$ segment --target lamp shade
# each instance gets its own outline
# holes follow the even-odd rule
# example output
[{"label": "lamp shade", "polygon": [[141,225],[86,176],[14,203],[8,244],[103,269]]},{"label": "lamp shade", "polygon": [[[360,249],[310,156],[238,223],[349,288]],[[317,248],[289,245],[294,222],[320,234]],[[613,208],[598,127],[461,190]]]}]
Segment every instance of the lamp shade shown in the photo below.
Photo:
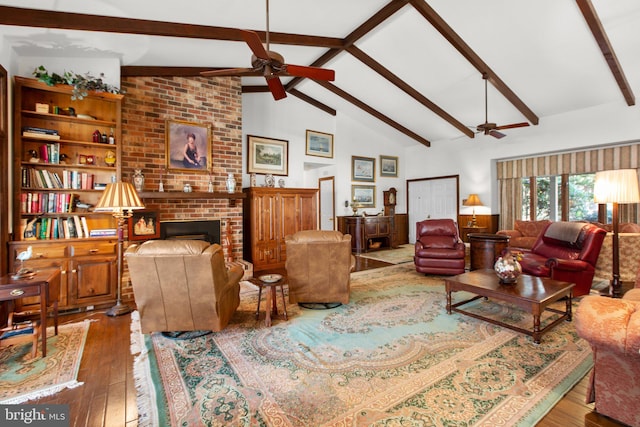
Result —
[{"label": "lamp shade", "polygon": [[97,212],[110,212],[115,213],[137,209],[143,209],[144,206],[132,184],[127,182],[119,182],[115,183],[109,183],[106,187],[94,210]]},{"label": "lamp shade", "polygon": [[640,203],[640,196],[638,186],[638,176],[635,169],[621,169],[617,170],[611,170],[596,172],[594,188],[594,201],[597,203],[616,203],[621,204],[636,203]]},{"label": "lamp shade", "polygon": [[480,197],[476,194],[474,193],[469,195],[467,199],[463,202],[463,206],[483,206],[483,204],[479,198]]}]

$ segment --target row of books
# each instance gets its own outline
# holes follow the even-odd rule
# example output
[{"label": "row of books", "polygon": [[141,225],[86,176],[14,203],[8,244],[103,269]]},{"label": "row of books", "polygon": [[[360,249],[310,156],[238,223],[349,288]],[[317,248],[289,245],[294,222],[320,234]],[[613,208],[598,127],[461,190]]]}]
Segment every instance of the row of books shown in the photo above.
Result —
[{"label": "row of books", "polygon": [[45,217],[32,221],[27,224],[23,233],[25,239],[64,239],[90,237],[90,233],[86,219],[86,217],[73,216],[66,218],[53,218]]},{"label": "row of books", "polygon": [[23,167],[21,171],[21,183],[23,188],[63,189],[94,189],[94,183],[95,175],[91,173],[75,171],[76,170],[62,170],[60,174],[45,169],[27,168]]},{"label": "row of books", "polygon": [[23,192],[21,195],[21,212],[26,214],[31,213],[39,214],[42,213],[62,213],[73,212],[74,208],[74,203],[77,199],[77,195],[70,193],[55,193]]},{"label": "row of books", "polygon": [[39,147],[40,162],[46,163],[59,164],[60,162],[60,143],[51,143],[49,144],[44,144]]},{"label": "row of books", "polygon": [[22,128],[22,135],[26,137],[41,139],[58,140],[60,139],[59,133],[56,129],[52,129],[36,127],[27,126]]}]

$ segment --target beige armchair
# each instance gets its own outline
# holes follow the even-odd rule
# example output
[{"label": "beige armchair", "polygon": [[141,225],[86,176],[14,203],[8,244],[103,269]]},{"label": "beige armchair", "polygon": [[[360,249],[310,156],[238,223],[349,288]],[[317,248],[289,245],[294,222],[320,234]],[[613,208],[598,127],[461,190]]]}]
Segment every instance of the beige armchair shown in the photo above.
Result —
[{"label": "beige armchair", "polygon": [[351,253],[351,235],[336,231],[308,230],[299,232],[285,237],[287,258],[286,265],[290,303],[348,303],[350,294],[350,273],[355,267],[355,258]]},{"label": "beige armchair", "polygon": [[139,245],[133,245],[126,250],[125,256],[128,266],[136,304],[140,315],[141,329],[143,333],[189,331],[220,331],[226,326],[239,305],[239,282],[244,273],[239,265],[227,270],[221,245],[195,240],[152,240]]}]

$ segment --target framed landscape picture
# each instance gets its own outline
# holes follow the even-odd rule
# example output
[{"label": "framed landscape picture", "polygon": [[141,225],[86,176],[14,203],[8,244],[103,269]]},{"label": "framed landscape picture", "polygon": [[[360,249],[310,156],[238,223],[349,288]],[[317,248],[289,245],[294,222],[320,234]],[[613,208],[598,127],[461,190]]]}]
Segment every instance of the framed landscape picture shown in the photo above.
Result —
[{"label": "framed landscape picture", "polygon": [[138,240],[158,239],[160,236],[160,231],[159,214],[157,211],[147,210],[135,210],[132,215],[128,220],[128,239],[133,241]]},{"label": "framed landscape picture", "polygon": [[352,156],[352,181],[358,181],[375,182],[375,158]]},{"label": "framed landscape picture", "polygon": [[331,134],[316,131],[308,130],[306,132],[306,154],[308,155],[333,158],[333,135]]},{"label": "framed landscape picture", "polygon": [[247,135],[248,142],[247,169],[247,173],[255,173],[279,175],[288,175],[288,141],[284,140]]},{"label": "framed landscape picture", "polygon": [[352,195],[351,199],[359,208],[375,207],[376,202],[375,197],[376,186],[352,185]]},{"label": "framed landscape picture", "polygon": [[398,157],[392,156],[380,155],[380,177],[398,177]]},{"label": "framed landscape picture", "polygon": [[208,172],[210,167],[211,151],[211,127],[208,125],[175,120],[166,120],[166,140],[165,144],[166,156],[166,170],[186,170],[196,172]]}]

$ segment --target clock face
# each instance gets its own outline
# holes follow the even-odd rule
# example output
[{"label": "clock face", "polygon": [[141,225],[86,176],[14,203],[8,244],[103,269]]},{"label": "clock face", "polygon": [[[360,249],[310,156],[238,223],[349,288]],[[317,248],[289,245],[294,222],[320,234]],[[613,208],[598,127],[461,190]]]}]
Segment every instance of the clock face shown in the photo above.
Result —
[{"label": "clock face", "polygon": [[391,193],[390,191],[388,199],[389,203],[390,204],[394,204],[396,203],[395,199],[395,195],[392,191]]}]

